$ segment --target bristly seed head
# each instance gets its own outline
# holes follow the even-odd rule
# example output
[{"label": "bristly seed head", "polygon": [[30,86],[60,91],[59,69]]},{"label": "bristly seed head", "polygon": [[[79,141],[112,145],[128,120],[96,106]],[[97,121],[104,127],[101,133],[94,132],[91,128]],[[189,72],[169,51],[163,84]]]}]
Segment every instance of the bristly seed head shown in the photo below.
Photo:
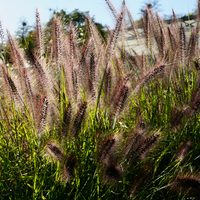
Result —
[{"label": "bristly seed head", "polygon": [[70,102],[66,108],[65,108],[64,112],[62,130],[62,135],[64,138],[64,140],[66,136],[67,136],[71,120],[72,107]]},{"label": "bristly seed head", "polygon": [[120,178],[122,174],[122,172],[119,166],[117,166],[111,165],[107,167],[106,170],[106,176],[108,181],[118,181]]},{"label": "bristly seed head", "polygon": [[171,190],[178,193],[181,192],[187,194],[185,195],[197,197],[199,198],[200,194],[200,180],[199,176],[189,175],[186,176],[180,175],[179,174],[171,184]]},{"label": "bristly seed head", "polygon": [[63,172],[63,181],[69,181],[72,177],[74,173],[74,169],[77,162],[77,159],[75,155],[73,154],[69,156],[67,161],[64,167]]},{"label": "bristly seed head", "polygon": [[39,136],[40,138],[42,133],[43,133],[45,125],[46,125],[47,112],[48,106],[48,100],[46,97],[43,99],[43,103],[41,113],[39,125],[39,129],[38,127],[39,133],[38,132]]},{"label": "bristly seed head", "polygon": [[51,142],[47,144],[46,149],[49,154],[56,160],[61,162],[64,161],[64,155],[62,151],[58,145],[58,144],[55,143],[55,142]]},{"label": "bristly seed head", "polygon": [[111,139],[108,139],[103,147],[103,148],[100,153],[100,156],[102,161],[106,160],[106,159],[109,155],[110,154],[113,147],[114,147],[116,140],[115,142],[115,138]]},{"label": "bristly seed head", "polygon": [[100,148],[99,155],[99,159],[100,157],[101,163],[102,161],[105,165],[110,166],[114,164],[115,166],[116,160],[116,152],[120,135],[119,133],[118,135],[110,136],[112,137],[108,138]]},{"label": "bristly seed head", "polygon": [[72,129],[72,131],[71,131],[73,136],[77,136],[78,132],[80,131],[82,122],[84,118],[85,113],[87,108],[87,102],[85,102],[87,101],[83,102],[81,106],[76,115]]},{"label": "bristly seed head", "polygon": [[183,160],[192,148],[192,145],[190,141],[187,141],[185,142],[180,146],[177,157],[179,161]]}]

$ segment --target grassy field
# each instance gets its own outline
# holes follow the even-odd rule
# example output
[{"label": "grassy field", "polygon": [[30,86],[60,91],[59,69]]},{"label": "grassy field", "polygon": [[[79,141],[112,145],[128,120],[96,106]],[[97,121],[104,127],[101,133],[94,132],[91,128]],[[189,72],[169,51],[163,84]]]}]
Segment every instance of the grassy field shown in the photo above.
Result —
[{"label": "grassy field", "polygon": [[[199,61],[200,51],[198,42],[200,23],[200,13],[197,17],[197,26],[191,32],[190,37],[186,38],[184,29],[179,23],[174,12],[171,26],[167,25],[157,14],[148,9],[142,21],[148,54],[138,55],[135,51],[132,55],[124,49],[125,40],[123,35],[127,30],[125,26],[125,15],[129,18],[134,36],[140,45],[141,37],[124,1],[122,5],[121,14],[116,12],[111,2],[107,0],[108,5],[116,18],[116,25],[114,30],[108,31],[109,37],[107,43],[104,42],[90,19],[86,15],[86,21],[88,29],[88,37],[83,45],[79,43],[75,27],[71,23],[68,32],[63,30],[62,23],[58,17],[54,19],[52,31],[52,41],[44,43],[44,32],[41,28],[39,14],[36,10],[36,35],[37,51],[26,50],[26,52],[19,48],[16,41],[8,34],[9,52],[13,62],[8,62],[5,57],[1,66],[0,97],[0,199],[107,199],[150,199],[154,200],[167,199],[199,199],[200,195],[200,133],[200,118],[199,114],[200,106],[200,65]],[[152,51],[156,47],[156,54]]]}]

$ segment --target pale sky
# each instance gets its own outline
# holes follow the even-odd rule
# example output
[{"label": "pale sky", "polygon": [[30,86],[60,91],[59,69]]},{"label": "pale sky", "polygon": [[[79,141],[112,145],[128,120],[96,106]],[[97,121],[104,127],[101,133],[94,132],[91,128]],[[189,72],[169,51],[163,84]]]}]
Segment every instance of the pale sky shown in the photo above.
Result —
[{"label": "pale sky", "polygon": [[[13,36],[20,25],[20,20],[25,18],[29,25],[34,26],[35,22],[35,11],[37,7],[40,13],[41,22],[46,23],[50,19],[51,15],[50,8],[59,11],[63,8],[67,13],[71,12],[76,8],[82,11],[89,11],[91,17],[94,16],[96,22],[102,23],[102,25],[107,25],[113,28],[114,26],[114,21],[111,13],[105,1],[106,0],[0,0],[0,19],[5,32],[7,28]],[[173,7],[176,14],[187,14],[197,8],[197,0],[160,0],[159,2],[161,5],[162,12],[159,14],[162,16],[167,15],[171,15]],[[126,4],[131,12],[134,20],[140,19],[139,11],[144,2],[149,2],[144,0],[126,0]],[[121,5],[122,0],[111,0],[116,9],[116,10],[120,11]]]}]

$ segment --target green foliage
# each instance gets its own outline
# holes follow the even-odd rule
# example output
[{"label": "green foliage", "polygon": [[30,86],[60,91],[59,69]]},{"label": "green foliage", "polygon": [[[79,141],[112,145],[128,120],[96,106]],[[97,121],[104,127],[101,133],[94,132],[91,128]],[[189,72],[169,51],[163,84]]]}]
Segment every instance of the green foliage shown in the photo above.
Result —
[{"label": "green foliage", "polygon": [[19,27],[16,33],[16,37],[19,44],[21,48],[25,49],[25,52],[27,48],[28,49],[32,50],[36,47],[35,40],[35,34],[34,30],[32,30],[31,26],[29,26],[26,20],[22,20],[21,23],[21,27]]}]

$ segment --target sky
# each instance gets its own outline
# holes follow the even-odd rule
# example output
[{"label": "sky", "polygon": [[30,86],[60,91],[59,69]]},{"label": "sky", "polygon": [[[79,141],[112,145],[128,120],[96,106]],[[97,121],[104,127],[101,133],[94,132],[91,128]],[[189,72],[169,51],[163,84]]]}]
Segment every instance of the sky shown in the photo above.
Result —
[{"label": "sky", "polygon": [[[108,26],[113,29],[115,22],[111,13],[105,1],[106,0],[0,0],[0,19],[5,33],[6,28],[14,36],[18,27],[20,26],[22,20],[26,20],[30,26],[35,26],[35,14],[36,8],[39,10],[41,22],[45,24],[51,17],[53,13],[48,10],[51,9],[59,11],[63,9],[68,13],[72,12],[74,9],[78,9],[83,12],[88,11],[91,17],[95,16],[95,21]],[[160,0],[161,8],[162,12],[158,13],[162,16],[167,15],[172,15],[172,7],[176,14],[187,14],[197,8],[197,0]],[[126,0],[126,4],[132,14],[133,19],[136,20],[140,18],[139,12],[144,2],[149,2],[144,0]],[[118,12],[120,11],[122,0],[110,0]]]}]

